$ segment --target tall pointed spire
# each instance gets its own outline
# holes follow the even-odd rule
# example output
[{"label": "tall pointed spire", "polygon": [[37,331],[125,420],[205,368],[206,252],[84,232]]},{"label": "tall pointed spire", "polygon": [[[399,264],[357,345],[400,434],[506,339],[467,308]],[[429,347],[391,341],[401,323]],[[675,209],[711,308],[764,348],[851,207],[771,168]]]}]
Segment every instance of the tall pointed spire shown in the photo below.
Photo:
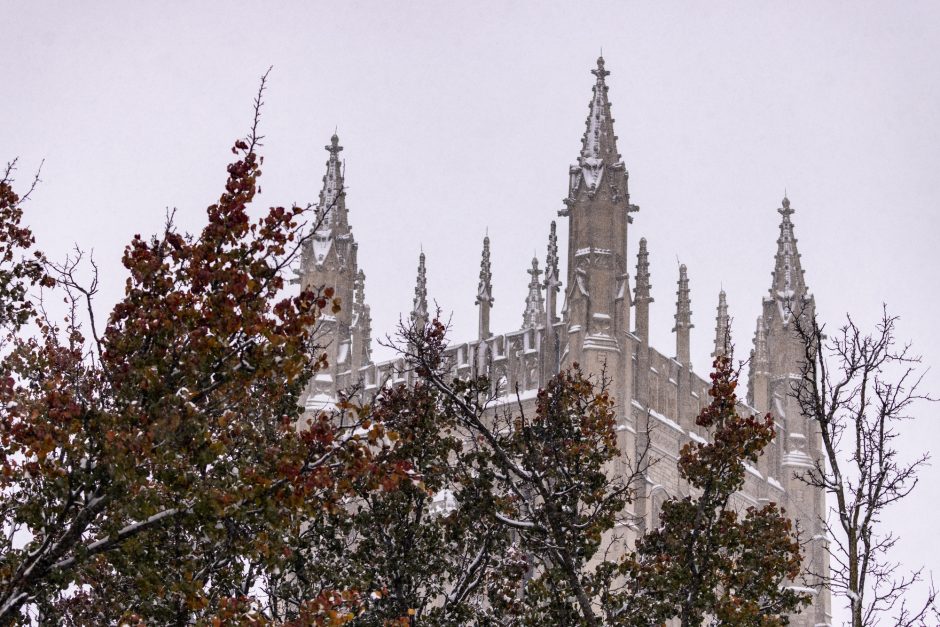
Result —
[{"label": "tall pointed spire", "polygon": [[722,289],[719,294],[719,300],[717,308],[715,336],[715,343],[712,357],[727,356],[730,352],[730,320],[726,298],[726,292]]},{"label": "tall pointed spire", "polygon": [[344,149],[339,144],[338,136],[334,133],[331,138],[330,144],[325,147],[329,154],[317,209],[317,217],[321,219],[324,230],[331,230],[338,227],[343,228],[347,226],[347,214],[344,201],[344,178],[343,165],[339,158],[339,153]]},{"label": "tall pointed spire", "polygon": [[422,250],[420,254],[416,280],[415,295],[413,302],[413,308],[411,314],[411,320],[415,328],[420,329],[424,329],[429,321],[427,297],[427,289],[425,255]]},{"label": "tall pointed spire", "polygon": [[611,163],[618,162],[620,157],[616,147],[616,138],[613,132],[613,120],[610,113],[610,104],[608,100],[606,78],[611,73],[605,69],[605,63],[602,56],[597,58],[597,67],[590,72],[597,78],[593,90],[593,96],[589,106],[589,113],[586,123],[586,128],[582,143],[581,157],[585,159],[601,159]]},{"label": "tall pointed spire", "polygon": [[494,301],[492,294],[492,278],[490,256],[490,238],[484,237],[478,288],[475,304],[479,306],[478,335],[479,339],[486,339],[491,336],[490,327],[490,310]]},{"label": "tall pointed spire", "polygon": [[550,228],[545,266],[545,272],[543,285],[545,290],[546,308],[546,313],[549,325],[554,324],[557,320],[557,294],[559,291],[561,283],[559,277],[558,254],[556,227],[556,222],[552,220]]},{"label": "tall pointed spire", "polygon": [[[610,200],[615,204],[623,204],[629,213],[640,209],[629,203],[628,180],[629,176],[617,148],[617,137],[614,132],[606,78],[611,73],[606,70],[603,57],[598,57],[596,68],[591,70],[595,79],[579,155],[576,163],[569,168],[569,193],[565,203],[570,207],[577,197],[579,190],[584,189],[591,200],[602,188],[602,183],[608,188]],[[568,208],[561,210],[559,215],[568,215]],[[628,222],[633,219],[627,216]]]},{"label": "tall pointed spire", "polygon": [[679,270],[677,297],[677,308],[675,316],[675,325],[672,330],[676,333],[676,360],[687,367],[691,367],[690,352],[690,329],[694,327],[691,321],[690,296],[689,283],[686,264],[681,264]]},{"label": "tall pointed spire", "polygon": [[523,329],[530,328],[534,328],[542,324],[545,315],[544,302],[541,291],[542,288],[540,283],[539,278],[542,273],[539,268],[537,258],[533,256],[531,269],[527,270],[531,278],[528,286],[529,290],[525,304],[525,310],[523,314]]},{"label": "tall pointed spire", "polygon": [[647,243],[646,238],[640,238],[639,249],[637,257],[637,263],[636,282],[634,290],[634,303],[636,307],[636,334],[642,342],[649,344],[649,304],[655,301],[651,295],[651,290]]},{"label": "tall pointed spire", "polygon": [[777,241],[777,249],[770,296],[777,304],[781,318],[786,322],[794,311],[798,313],[807,294],[805,282],[793,226],[790,216],[794,213],[788,198],[784,196],[781,207],[778,211],[782,217],[780,225],[780,234]]}]

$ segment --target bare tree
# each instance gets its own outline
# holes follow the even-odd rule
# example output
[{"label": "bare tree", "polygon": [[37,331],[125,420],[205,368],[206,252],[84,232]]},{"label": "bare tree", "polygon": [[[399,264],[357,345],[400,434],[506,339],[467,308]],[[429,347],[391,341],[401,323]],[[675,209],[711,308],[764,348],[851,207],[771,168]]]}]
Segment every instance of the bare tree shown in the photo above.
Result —
[{"label": "bare tree", "polygon": [[829,497],[830,514],[825,522],[830,538],[829,553],[832,561],[829,573],[818,573],[833,593],[846,597],[853,627],[877,625],[881,619],[893,615],[897,625],[907,626],[922,625],[935,611],[936,590],[931,582],[924,604],[911,607],[907,595],[922,578],[922,568],[905,574],[889,554],[899,538],[882,523],[885,510],[911,493],[918,483],[918,471],[930,460],[927,453],[906,462],[896,449],[900,423],[912,418],[910,413],[917,402],[934,400],[920,390],[923,377],[920,357],[912,353],[910,343],[898,344],[894,335],[897,318],[884,311],[873,332],[866,335],[850,316],[834,335],[828,338],[815,316],[802,317],[803,323],[795,326],[803,347],[802,375],[793,390],[803,414],[815,422],[823,447],[823,457],[801,478],[810,485],[825,490]]}]

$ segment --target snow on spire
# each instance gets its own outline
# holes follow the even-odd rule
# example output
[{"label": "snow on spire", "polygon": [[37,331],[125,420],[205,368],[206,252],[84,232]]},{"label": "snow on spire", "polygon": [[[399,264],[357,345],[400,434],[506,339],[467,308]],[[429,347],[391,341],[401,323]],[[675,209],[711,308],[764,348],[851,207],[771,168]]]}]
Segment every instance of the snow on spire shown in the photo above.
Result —
[{"label": "snow on spire", "polygon": [[556,228],[556,224],[553,220],[551,223],[548,243],[543,286],[546,294],[548,323],[551,324],[557,320],[556,310],[557,294],[560,288],[558,250]]},{"label": "snow on spire", "polygon": [[320,193],[317,214],[318,218],[322,218],[324,230],[332,230],[338,226],[346,226],[346,213],[344,199],[344,177],[343,166],[339,158],[339,153],[344,149],[339,144],[338,136],[334,133],[331,138],[330,144],[324,147],[330,155],[326,164],[326,172],[322,179],[323,185]]},{"label": "snow on spire", "polygon": [[480,307],[478,318],[478,335],[480,339],[485,339],[491,336],[489,325],[490,315],[490,310],[494,301],[492,294],[492,278],[490,256],[490,240],[488,236],[484,236],[477,296],[474,303]]},{"label": "snow on spire", "polygon": [[807,289],[805,283],[791,217],[794,212],[790,205],[789,199],[784,195],[781,208],[776,211],[781,214],[780,233],[777,242],[778,246],[775,258],[775,266],[772,274],[773,278],[770,295],[777,303],[781,317],[786,322],[789,318],[791,313],[802,306],[802,300],[807,296]]},{"label": "snow on spire", "polygon": [[525,304],[525,310],[523,314],[523,329],[530,328],[534,328],[540,325],[544,317],[545,311],[544,306],[544,302],[541,291],[542,287],[540,283],[539,278],[542,273],[539,268],[537,258],[533,256],[531,269],[527,270],[530,275],[529,290]]},{"label": "snow on spire", "polygon": [[637,256],[637,264],[636,281],[634,289],[634,303],[650,303],[655,300],[651,297],[651,290],[647,243],[646,238],[641,238],[639,242],[639,248]]},{"label": "snow on spire", "polygon": [[726,298],[726,292],[722,289],[719,294],[719,300],[717,308],[716,323],[716,330],[714,350],[711,355],[712,357],[727,356],[730,352],[730,320]]},{"label": "snow on spire", "polygon": [[414,300],[411,315],[411,320],[416,329],[424,329],[429,321],[427,298],[427,289],[425,255],[422,250],[419,256],[419,265],[418,265]]},{"label": "snow on spire", "polygon": [[613,120],[610,113],[610,105],[607,94],[608,90],[605,79],[611,73],[605,69],[605,63],[603,57],[597,57],[597,67],[590,72],[596,77],[592,99],[589,105],[589,113],[586,122],[586,129],[582,142],[581,159],[597,159],[612,163],[618,162],[621,158],[616,149],[616,139],[613,132]]},{"label": "snow on spire", "polygon": [[617,138],[614,131],[606,79],[610,72],[606,70],[603,57],[597,59],[597,67],[590,72],[596,76],[580,152],[576,163],[569,168],[569,193],[565,203],[567,207],[559,212],[560,215],[568,215],[568,210],[582,187],[586,190],[589,198],[593,198],[602,187],[606,187],[610,198],[615,204],[625,203],[628,212],[637,211],[639,207],[629,204],[628,175],[616,145]]}]

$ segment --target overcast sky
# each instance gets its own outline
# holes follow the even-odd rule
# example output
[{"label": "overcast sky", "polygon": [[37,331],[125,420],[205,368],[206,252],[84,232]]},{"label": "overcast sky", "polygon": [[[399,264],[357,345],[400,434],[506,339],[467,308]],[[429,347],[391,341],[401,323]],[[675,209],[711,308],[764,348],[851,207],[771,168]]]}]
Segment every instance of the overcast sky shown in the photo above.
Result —
[{"label": "overcast sky", "polygon": [[[632,201],[641,206],[630,232],[631,257],[641,236],[649,240],[653,293],[651,333],[654,346],[671,356],[677,258],[689,268],[693,308],[693,360],[699,374],[708,370],[718,290],[724,285],[734,320],[734,339],[745,356],[770,278],[782,196],[787,189],[806,276],[822,318],[835,325],[847,311],[869,326],[885,302],[901,319],[898,329],[934,367],[925,385],[940,395],[938,170],[940,162],[940,3],[728,3],[318,2],[23,3],[0,0],[0,162],[20,156],[23,183],[44,158],[41,185],[27,209],[40,246],[59,259],[72,244],[93,250],[103,270],[102,311],[120,295],[125,276],[118,257],[132,234],[158,231],[168,208],[176,207],[180,223],[194,231],[221,190],[232,140],[245,133],[259,76],[273,64],[262,124],[266,137],[263,205],[315,201],[334,126],[345,148],[347,199],[377,336],[393,330],[399,314],[410,309],[419,246],[428,254],[429,293],[453,317],[455,341],[475,337],[475,296],[481,240],[487,227],[492,238],[496,332],[520,326],[532,252],[543,262],[549,221],[557,218],[562,241],[568,224],[556,214],[567,191],[567,170],[578,154],[593,78],[589,73],[602,46],[620,150],[629,170]],[[936,466],[925,471],[915,497],[892,513],[906,564],[940,567],[936,538],[940,475]],[[906,454],[933,448],[940,440],[936,407],[923,407],[902,442]]]}]

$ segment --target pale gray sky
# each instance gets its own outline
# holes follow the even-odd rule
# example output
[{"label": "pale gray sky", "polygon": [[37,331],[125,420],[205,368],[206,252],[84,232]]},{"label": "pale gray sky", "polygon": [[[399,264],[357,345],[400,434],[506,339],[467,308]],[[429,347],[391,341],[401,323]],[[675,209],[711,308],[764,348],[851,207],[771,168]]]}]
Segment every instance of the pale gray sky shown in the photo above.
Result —
[{"label": "pale gray sky", "polygon": [[[480,242],[488,226],[493,246],[494,331],[519,327],[533,250],[543,262],[546,234],[567,190],[567,169],[579,150],[598,50],[603,47],[620,148],[631,175],[631,199],[641,206],[630,233],[632,254],[641,235],[649,239],[654,298],[651,329],[654,345],[671,355],[677,255],[689,267],[693,304],[693,358],[699,373],[708,369],[719,285],[728,292],[736,343],[747,351],[773,265],[780,198],[788,190],[807,279],[822,317],[835,323],[848,310],[869,325],[885,301],[901,319],[899,329],[935,367],[925,384],[940,394],[937,180],[940,158],[940,3],[790,3],[280,2],[42,3],[1,1],[0,6],[0,161],[20,156],[23,181],[44,158],[43,180],[27,214],[42,247],[57,257],[74,243],[94,250],[103,271],[102,308],[118,297],[125,278],[118,257],[131,234],[158,231],[167,207],[177,207],[180,222],[194,230],[222,187],[231,141],[245,132],[258,77],[273,64],[263,121],[266,143],[263,205],[316,200],[326,156],[323,146],[337,125],[347,164],[348,201],[377,334],[393,331],[399,312],[410,309],[419,244],[428,255],[429,292],[453,316],[455,341],[473,338]],[[904,563],[940,567],[935,537],[940,471],[926,470],[915,497],[892,513]],[[923,408],[901,445],[909,452],[932,448],[940,441],[935,408]]]}]

